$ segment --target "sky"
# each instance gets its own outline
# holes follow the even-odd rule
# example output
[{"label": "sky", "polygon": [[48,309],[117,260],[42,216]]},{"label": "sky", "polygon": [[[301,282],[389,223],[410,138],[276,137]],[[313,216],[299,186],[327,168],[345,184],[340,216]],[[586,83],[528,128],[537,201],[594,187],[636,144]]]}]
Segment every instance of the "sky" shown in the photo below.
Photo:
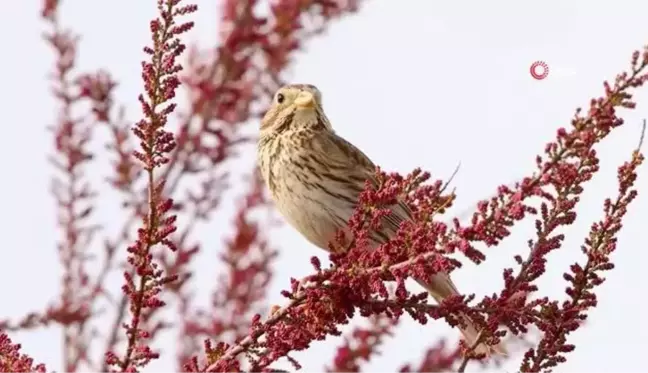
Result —
[{"label": "sky", "polygon": [[[333,24],[329,32],[308,43],[284,77],[289,81],[315,84],[322,92],[327,113],[336,131],[361,149],[384,169],[407,172],[418,166],[446,179],[460,161],[462,166],[454,181],[459,196],[454,213],[469,210],[476,201],[493,193],[497,185],[510,183],[533,172],[535,157],[560,127],[568,125],[576,107],[588,105],[589,99],[603,94],[602,83],[628,67],[631,53],[648,43],[645,5],[638,1],[588,2],[583,0],[522,2],[504,1],[449,2],[372,0],[363,3],[360,13]],[[14,2],[10,12],[0,12],[0,34],[5,48],[0,64],[5,140],[0,148],[0,168],[4,171],[0,191],[4,200],[0,224],[4,245],[0,279],[0,318],[16,318],[30,310],[38,310],[58,294],[60,269],[55,248],[57,236],[55,206],[48,190],[52,171],[46,157],[52,150],[51,134],[45,128],[54,122],[55,103],[48,91],[47,76],[54,57],[40,36],[44,26],[39,18],[39,0]],[[600,303],[590,314],[589,324],[569,337],[577,348],[557,371],[638,371],[637,358],[646,352],[648,281],[644,280],[647,241],[641,222],[648,221],[647,174],[645,166],[640,169],[640,195],[628,212],[613,260],[618,267],[607,275],[608,280],[597,292]],[[155,1],[107,1],[64,0],[62,21],[82,35],[79,66],[84,71],[107,66],[120,83],[117,93],[133,119],[139,114],[135,99],[140,90],[141,47],[148,42],[148,22],[155,13]],[[541,294],[563,299],[564,282],[556,280],[575,260],[583,260],[579,247],[593,222],[601,218],[603,199],[616,193],[616,170],[637,144],[642,118],[648,117],[648,87],[637,91],[638,110],[622,112],[627,124],[598,147],[602,169],[585,188],[576,223],[566,229],[567,239],[562,250],[549,255],[550,269],[540,282]],[[526,240],[533,236],[532,220],[520,225],[500,247],[485,250],[489,260],[482,266],[467,265],[452,275],[461,290],[484,295],[502,286],[501,269],[512,264],[512,256],[526,253]],[[405,317],[395,336],[382,346],[382,355],[369,363],[367,370],[395,371],[405,362],[419,363],[424,351],[439,335],[455,339],[459,334],[440,321],[423,328]],[[311,255],[326,257],[286,224],[272,233],[271,239],[281,249],[269,302],[281,304],[280,290],[286,288],[289,278],[309,274]],[[29,354],[52,369],[61,370],[61,338],[59,329],[53,328],[11,335]],[[201,10],[193,18],[197,25],[187,38],[206,46],[216,33],[218,7],[216,1],[196,0]],[[308,371],[320,371],[332,358],[340,338],[330,338],[294,355]],[[147,370],[172,370],[173,337],[165,337],[156,344],[170,357],[152,363]],[[217,253],[214,249],[199,260],[197,283],[212,279]],[[116,201],[102,201],[103,208],[96,218],[108,226],[120,217]],[[546,79],[535,80],[528,71],[534,61],[545,61],[551,71]],[[213,236],[217,248],[224,221],[199,228],[197,235]],[[520,355],[515,353],[502,369],[513,372],[519,365]]]}]

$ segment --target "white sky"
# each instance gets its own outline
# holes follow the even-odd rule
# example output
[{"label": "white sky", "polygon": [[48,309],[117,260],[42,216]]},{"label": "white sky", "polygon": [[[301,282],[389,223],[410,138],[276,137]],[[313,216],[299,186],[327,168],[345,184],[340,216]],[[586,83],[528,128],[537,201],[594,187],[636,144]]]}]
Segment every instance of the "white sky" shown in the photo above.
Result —
[{"label": "white sky", "polygon": [[[576,1],[512,2],[445,2],[372,0],[365,3],[357,15],[335,23],[329,33],[309,43],[286,76],[288,81],[313,83],[322,90],[328,115],[337,131],[364,151],[386,169],[407,172],[419,165],[439,177],[447,177],[460,160],[463,166],[455,181],[459,196],[456,212],[469,208],[477,199],[489,195],[496,187],[532,172],[535,156],[560,126],[567,126],[575,108],[602,94],[602,81],[627,68],[632,51],[647,43],[646,5],[637,1],[597,2]],[[0,193],[4,198],[1,226],[4,250],[0,279],[3,299],[0,316],[15,318],[30,310],[39,310],[58,295],[60,270],[54,244],[58,236],[49,184],[52,171],[45,158],[52,148],[51,135],[44,128],[54,122],[54,104],[45,79],[54,57],[40,38],[39,1],[14,2],[10,11],[0,12],[0,28],[5,52],[0,60],[0,76],[5,88],[2,99],[6,141],[0,149],[0,168],[6,170]],[[646,198],[642,194],[631,207],[613,259],[618,268],[608,274],[609,281],[598,290],[600,305],[591,313],[590,324],[569,338],[578,347],[558,371],[638,371],[636,358],[645,354],[648,304],[645,300],[648,284],[642,276],[648,256],[641,223],[647,220]],[[119,82],[118,99],[127,103],[131,120],[139,117],[136,95],[140,92],[141,47],[148,42],[148,22],[155,12],[154,1],[96,1],[64,0],[63,22],[82,34],[80,68],[85,71],[107,66]],[[601,217],[602,199],[616,192],[616,167],[628,158],[637,140],[648,97],[644,88],[637,96],[638,109],[624,116],[628,123],[599,147],[602,170],[586,187],[576,224],[570,227],[564,249],[550,255],[550,273],[541,280],[541,294],[560,297],[565,286],[560,275],[574,260],[583,260],[578,249],[591,223]],[[457,273],[455,280],[464,291],[481,295],[500,289],[502,267],[511,264],[514,253],[524,253],[534,225],[530,220],[500,247],[486,250],[490,260],[479,268],[469,265]],[[441,322],[422,327],[405,318],[395,337],[383,345],[383,356],[373,360],[367,369],[393,371],[408,361],[418,365],[423,352],[438,335],[458,336]],[[310,273],[309,256],[324,256],[286,225],[271,237],[282,249],[269,301],[283,303],[278,291],[287,287],[289,278]],[[53,328],[11,335],[31,355],[52,369],[61,370],[61,330]],[[211,287],[222,229],[229,230],[230,216],[220,213],[213,223],[197,231],[206,246],[197,268],[200,295],[205,296]],[[214,39],[218,7],[213,0],[197,0],[201,11],[193,18],[198,26],[188,37],[204,45]],[[315,342],[309,351],[294,354],[307,371],[317,371],[330,362],[340,338],[330,338],[324,342]],[[117,200],[102,200],[96,219],[114,230],[120,218]],[[166,350],[166,357],[150,365],[148,371],[173,369],[174,337],[168,334],[154,344]],[[544,81],[532,80],[528,71],[531,62],[544,59],[552,71]],[[516,354],[503,369],[516,371],[520,359]],[[647,192],[645,168],[641,169],[639,185]],[[91,172],[98,180],[104,168]],[[122,280],[113,278],[115,290]]]}]

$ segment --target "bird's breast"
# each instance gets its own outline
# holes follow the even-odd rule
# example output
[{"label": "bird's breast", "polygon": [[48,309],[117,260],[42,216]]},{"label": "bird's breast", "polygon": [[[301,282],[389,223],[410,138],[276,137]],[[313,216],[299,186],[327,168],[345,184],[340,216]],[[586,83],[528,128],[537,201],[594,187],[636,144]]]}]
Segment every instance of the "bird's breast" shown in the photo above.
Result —
[{"label": "bird's breast", "polygon": [[344,187],[343,175],[330,177],[330,173],[322,163],[314,155],[304,151],[280,152],[266,165],[266,180],[277,208],[287,221],[311,242],[317,246],[326,249],[329,241],[334,238],[336,232],[339,228],[344,228],[353,211],[357,195],[352,195],[352,190]]}]

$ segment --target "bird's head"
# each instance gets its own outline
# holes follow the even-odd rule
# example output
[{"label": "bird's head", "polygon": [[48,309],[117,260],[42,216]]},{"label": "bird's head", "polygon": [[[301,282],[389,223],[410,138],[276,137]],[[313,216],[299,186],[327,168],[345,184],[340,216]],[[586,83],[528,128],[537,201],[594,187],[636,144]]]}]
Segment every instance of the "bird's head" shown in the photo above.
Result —
[{"label": "bird's head", "polygon": [[322,104],[322,97],[320,92],[315,86],[308,84],[292,84],[280,88],[274,95],[273,100],[269,109],[262,120],[260,129],[262,136],[265,134],[275,134],[282,133],[289,130],[294,131],[309,128],[316,130],[332,130],[330,124],[323,111]]}]

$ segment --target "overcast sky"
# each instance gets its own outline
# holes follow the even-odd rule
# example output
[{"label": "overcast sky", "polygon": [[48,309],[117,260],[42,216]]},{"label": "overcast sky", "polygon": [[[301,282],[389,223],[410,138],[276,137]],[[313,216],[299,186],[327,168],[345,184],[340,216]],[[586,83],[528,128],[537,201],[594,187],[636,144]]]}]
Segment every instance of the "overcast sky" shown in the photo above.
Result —
[{"label": "overcast sky", "polygon": [[[602,81],[627,68],[632,51],[647,43],[646,5],[638,1],[597,2],[579,1],[507,2],[449,2],[372,0],[364,3],[359,14],[335,23],[327,34],[309,43],[286,76],[289,81],[314,83],[323,92],[327,113],[337,131],[364,151],[385,169],[406,172],[419,166],[442,178],[449,176],[459,161],[463,165],[455,180],[459,198],[455,212],[470,208],[475,201],[492,193],[498,184],[510,182],[533,172],[534,158],[560,127],[568,125],[576,107],[586,105],[591,97],[602,95]],[[4,171],[0,194],[4,197],[2,219],[3,257],[0,275],[2,302],[0,317],[14,318],[41,307],[58,294],[60,270],[54,244],[58,236],[54,203],[48,191],[52,171],[45,158],[52,148],[52,137],[44,129],[53,122],[54,104],[46,79],[54,56],[40,38],[43,25],[38,16],[40,1],[12,2],[11,11],[0,12],[0,34],[4,44],[0,72],[3,84],[4,144],[0,148],[0,166]],[[591,313],[590,324],[569,337],[578,347],[558,371],[639,371],[638,358],[646,352],[647,281],[643,277],[648,259],[645,232],[648,213],[646,196],[641,195],[630,208],[614,260],[618,267],[607,275],[609,280],[597,291],[601,304]],[[129,105],[131,119],[139,115],[135,98],[141,90],[139,64],[142,46],[149,42],[148,22],[155,12],[155,1],[104,1],[68,0],[63,2],[63,22],[82,34],[80,66],[83,71],[107,66],[119,82],[118,98]],[[616,167],[627,159],[638,140],[641,118],[647,117],[648,91],[644,89],[637,94],[638,110],[624,113],[627,125],[614,133],[599,148],[602,170],[586,187],[576,223],[568,229],[564,249],[550,255],[550,272],[540,281],[542,294],[561,298],[565,285],[560,275],[574,260],[583,260],[579,247],[592,222],[601,218],[602,199],[616,192]],[[522,224],[502,246],[485,251],[490,260],[479,268],[467,264],[454,278],[463,291],[484,294],[501,288],[501,270],[516,253],[525,254],[525,241],[533,234],[533,221]],[[455,339],[459,335],[440,321],[424,328],[405,318],[395,337],[383,346],[384,355],[371,361],[368,370],[395,370],[406,362],[418,363],[426,347],[440,334]],[[270,296],[273,303],[284,303],[278,292],[287,286],[289,278],[309,274],[309,256],[321,254],[287,225],[272,234],[282,251]],[[49,369],[61,369],[60,330],[53,328],[27,334],[12,334],[37,361],[46,363]],[[215,39],[217,4],[212,0],[197,0],[201,10],[194,18],[198,27],[188,36],[204,46]],[[330,362],[340,339],[331,338],[295,355],[307,371],[317,371]],[[168,370],[174,353],[173,336],[155,343],[167,352],[146,370]],[[197,269],[203,282],[212,278],[216,251],[205,251]],[[547,61],[551,74],[542,81],[532,79],[528,67],[536,60]],[[109,226],[122,217],[109,208],[96,218]],[[224,229],[222,220],[198,231],[204,235]],[[519,365],[520,357],[516,354],[504,368],[513,372]],[[645,166],[640,173],[641,191],[648,192]],[[213,233],[216,248],[221,236]]]}]

